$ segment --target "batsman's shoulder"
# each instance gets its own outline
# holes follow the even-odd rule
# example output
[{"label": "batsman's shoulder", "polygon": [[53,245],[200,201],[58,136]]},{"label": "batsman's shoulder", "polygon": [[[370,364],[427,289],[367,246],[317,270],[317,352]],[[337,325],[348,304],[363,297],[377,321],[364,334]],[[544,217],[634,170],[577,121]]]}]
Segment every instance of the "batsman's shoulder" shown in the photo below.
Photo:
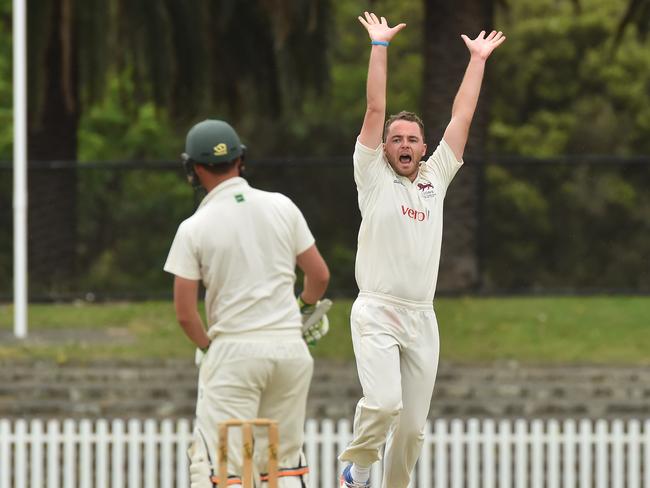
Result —
[{"label": "batsman's shoulder", "polygon": [[269,198],[271,198],[281,204],[288,205],[295,205],[291,198],[288,196],[280,192],[268,192],[269,194]]},{"label": "batsman's shoulder", "polygon": [[175,237],[175,241],[194,244],[197,240],[197,236],[202,233],[202,227],[199,221],[195,218],[189,217],[179,224]]},{"label": "batsman's shoulder", "polygon": [[264,191],[265,195],[262,197],[265,199],[265,203],[274,207],[282,210],[288,212],[292,212],[299,211],[297,206],[290,197],[282,193],[278,192],[270,192]]},{"label": "batsman's shoulder", "polygon": [[194,223],[198,220],[196,213],[186,218],[179,224],[177,233],[181,234],[182,233],[186,233],[191,232],[191,231],[196,224]]}]

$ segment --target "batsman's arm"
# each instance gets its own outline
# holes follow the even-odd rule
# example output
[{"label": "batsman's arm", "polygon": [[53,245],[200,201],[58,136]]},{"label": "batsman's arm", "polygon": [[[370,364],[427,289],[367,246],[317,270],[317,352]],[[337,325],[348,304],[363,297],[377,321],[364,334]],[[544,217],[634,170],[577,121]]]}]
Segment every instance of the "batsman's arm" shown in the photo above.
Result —
[{"label": "batsman's arm", "polygon": [[298,267],[304,272],[304,277],[303,290],[301,294],[302,299],[305,303],[314,304],[324,295],[330,280],[330,273],[328,267],[317,248],[315,244],[297,256],[296,260]]},{"label": "batsman's arm", "polygon": [[486,38],[484,30],[473,40],[464,35],[461,36],[470,53],[470,59],[460,86],[453,103],[451,120],[446,129],[443,138],[452,150],[458,161],[462,160],[472,121],[478,101],[487,59],[493,50],[505,40],[505,36],[500,32],[492,31]]},{"label": "batsman's arm", "polygon": [[174,287],[174,302],[177,320],[187,337],[200,349],[204,349],[209,346],[210,340],[207,334],[202,320],[198,310],[198,292],[199,282],[196,280],[191,280],[175,276]]},{"label": "batsman's arm", "polygon": [[387,60],[388,45],[395,34],[405,27],[405,24],[399,24],[393,28],[389,27],[385,18],[378,19],[374,13],[365,12],[364,17],[358,16],[360,22],[367,30],[371,40],[371,47],[366,88],[367,106],[362,127],[358,139],[360,143],[369,148],[376,149],[381,143],[386,110]]}]

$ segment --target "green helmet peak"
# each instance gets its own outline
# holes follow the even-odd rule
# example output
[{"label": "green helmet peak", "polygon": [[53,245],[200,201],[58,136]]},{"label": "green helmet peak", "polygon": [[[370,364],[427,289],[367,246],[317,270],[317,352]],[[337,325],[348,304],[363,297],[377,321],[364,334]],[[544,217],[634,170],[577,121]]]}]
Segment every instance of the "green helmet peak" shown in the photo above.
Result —
[{"label": "green helmet peak", "polygon": [[245,148],[242,144],[237,133],[227,122],[213,119],[208,119],[193,126],[189,131],[186,137],[185,154],[194,162],[198,164],[214,165],[228,163],[233,161],[244,154]]}]

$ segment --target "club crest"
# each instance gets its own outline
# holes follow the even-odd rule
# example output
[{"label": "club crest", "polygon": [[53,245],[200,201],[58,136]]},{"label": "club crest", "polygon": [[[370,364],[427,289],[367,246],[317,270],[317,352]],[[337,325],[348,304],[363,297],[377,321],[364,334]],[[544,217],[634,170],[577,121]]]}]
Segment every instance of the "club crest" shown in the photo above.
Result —
[{"label": "club crest", "polygon": [[420,192],[421,192],[422,196],[422,197],[427,199],[435,196],[436,194],[433,186],[431,182],[426,181],[422,181],[424,182],[417,183],[417,187]]},{"label": "club crest", "polygon": [[213,148],[215,157],[216,156],[222,156],[227,154],[228,152],[227,145],[224,143],[220,143]]}]

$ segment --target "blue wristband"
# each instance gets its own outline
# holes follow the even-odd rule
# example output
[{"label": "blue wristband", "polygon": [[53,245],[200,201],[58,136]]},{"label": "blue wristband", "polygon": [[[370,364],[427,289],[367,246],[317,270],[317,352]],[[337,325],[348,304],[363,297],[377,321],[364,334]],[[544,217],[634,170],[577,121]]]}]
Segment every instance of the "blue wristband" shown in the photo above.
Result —
[{"label": "blue wristband", "polygon": [[389,46],[389,42],[387,41],[378,41],[372,40],[371,43],[371,45],[379,45],[387,47]]}]

